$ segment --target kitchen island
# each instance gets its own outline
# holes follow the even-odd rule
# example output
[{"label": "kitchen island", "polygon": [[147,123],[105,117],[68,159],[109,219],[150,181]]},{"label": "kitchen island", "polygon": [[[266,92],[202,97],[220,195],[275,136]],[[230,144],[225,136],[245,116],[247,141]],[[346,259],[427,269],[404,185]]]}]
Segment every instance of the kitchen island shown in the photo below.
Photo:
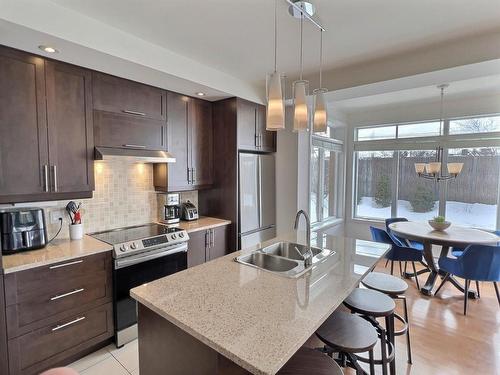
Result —
[{"label": "kitchen island", "polygon": [[[258,247],[246,249],[133,289],[130,294],[139,302],[139,358],[141,375],[170,374],[275,374],[292,356],[342,302],[389,249],[388,245],[355,239],[318,234],[311,244],[334,250],[335,254],[328,257],[299,278],[288,278],[234,262],[234,257],[253,251]],[[259,248],[280,241],[304,243],[304,234],[296,232],[264,242]]]}]

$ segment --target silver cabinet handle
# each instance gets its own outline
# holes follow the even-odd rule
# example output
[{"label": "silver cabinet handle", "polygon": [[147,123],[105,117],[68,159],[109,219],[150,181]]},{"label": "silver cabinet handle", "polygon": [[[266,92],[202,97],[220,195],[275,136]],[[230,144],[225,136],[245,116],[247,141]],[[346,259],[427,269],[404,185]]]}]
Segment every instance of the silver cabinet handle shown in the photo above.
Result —
[{"label": "silver cabinet handle", "polygon": [[49,176],[48,165],[44,165],[43,167],[44,179],[44,190],[45,192],[49,192]]},{"label": "silver cabinet handle", "polygon": [[53,178],[54,192],[57,192],[58,190],[57,172],[57,166],[55,165],[52,166],[53,170]]},{"label": "silver cabinet handle", "polygon": [[259,137],[257,131],[255,134],[255,145],[258,149],[259,145]]},{"label": "silver cabinet handle", "polygon": [[78,260],[76,261],[70,262],[62,264],[51,266],[50,265],[49,269],[55,269],[69,266],[81,263],[84,261],[82,260]]},{"label": "silver cabinet handle", "polygon": [[50,301],[54,301],[72,295],[82,292],[86,289],[83,288],[79,288],[81,289],[76,289],[70,292],[69,292],[63,294],[57,295],[51,298],[50,297]]},{"label": "silver cabinet handle", "polygon": [[87,317],[83,316],[78,318],[77,318],[69,322],[59,325],[55,326],[57,327],[52,328],[52,332],[54,332],[69,326],[79,322],[85,319]]},{"label": "silver cabinet handle", "polygon": [[146,113],[136,111],[128,110],[122,110],[123,113],[139,116],[146,116]]},{"label": "silver cabinet handle", "polygon": [[214,247],[215,243],[215,233],[214,229],[211,229],[211,247]]},{"label": "silver cabinet handle", "polygon": [[210,233],[208,229],[205,234],[205,242],[206,248],[209,248],[210,246]]},{"label": "silver cabinet handle", "polygon": [[121,146],[129,148],[144,149],[147,147],[143,145],[128,144],[124,144]]}]

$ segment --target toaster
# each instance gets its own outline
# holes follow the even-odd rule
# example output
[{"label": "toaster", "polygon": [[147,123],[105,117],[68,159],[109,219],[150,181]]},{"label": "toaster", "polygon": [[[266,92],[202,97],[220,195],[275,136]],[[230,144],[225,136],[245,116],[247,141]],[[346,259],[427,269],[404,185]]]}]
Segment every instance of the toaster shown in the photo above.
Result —
[{"label": "toaster", "polygon": [[197,220],[199,217],[198,211],[195,205],[188,200],[188,201],[185,202],[181,204],[181,219],[184,220],[188,221]]}]

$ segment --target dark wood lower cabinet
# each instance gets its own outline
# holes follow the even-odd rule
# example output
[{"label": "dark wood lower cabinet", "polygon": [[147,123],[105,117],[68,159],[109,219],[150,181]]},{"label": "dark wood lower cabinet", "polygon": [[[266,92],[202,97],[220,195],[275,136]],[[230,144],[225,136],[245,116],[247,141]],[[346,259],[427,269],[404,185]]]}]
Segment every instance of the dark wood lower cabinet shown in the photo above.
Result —
[{"label": "dark wood lower cabinet", "polygon": [[188,243],[188,268],[201,264],[225,255],[228,253],[229,236],[228,225],[218,227],[189,233],[190,239]]},{"label": "dark wood lower cabinet", "polygon": [[8,358],[10,375],[26,375],[37,374],[49,368],[68,364],[97,346],[105,343],[114,335],[113,322],[111,252],[105,252],[26,270],[5,275],[5,307],[0,311],[5,313],[8,344]]},{"label": "dark wood lower cabinet", "polygon": [[[1,270],[1,261],[0,264],[0,374],[8,374],[8,364],[7,341],[7,336],[5,314],[4,286],[4,276]],[[1,254],[0,257],[1,260]]]},{"label": "dark wood lower cabinet", "polygon": [[25,335],[9,340],[9,359],[10,375],[34,375],[48,368],[64,363],[67,358],[107,339],[113,335],[113,319],[112,302],[90,310],[86,310],[60,321],[56,324],[35,330]]}]

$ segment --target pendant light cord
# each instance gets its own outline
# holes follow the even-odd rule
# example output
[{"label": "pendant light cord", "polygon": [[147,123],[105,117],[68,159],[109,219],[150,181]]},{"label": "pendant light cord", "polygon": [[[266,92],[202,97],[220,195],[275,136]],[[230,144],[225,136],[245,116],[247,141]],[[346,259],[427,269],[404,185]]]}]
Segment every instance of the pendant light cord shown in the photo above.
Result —
[{"label": "pendant light cord", "polygon": [[322,47],[323,49],[322,34],[323,30],[321,28],[320,31],[320,56],[319,73],[319,87],[321,90],[322,86]]},{"label": "pendant light cord", "polygon": [[300,31],[300,80],[302,80],[303,72],[303,21],[304,17],[302,12],[301,14]]},{"label": "pendant light cord", "polygon": [[274,72],[277,72],[277,0],[275,0],[274,19]]}]

